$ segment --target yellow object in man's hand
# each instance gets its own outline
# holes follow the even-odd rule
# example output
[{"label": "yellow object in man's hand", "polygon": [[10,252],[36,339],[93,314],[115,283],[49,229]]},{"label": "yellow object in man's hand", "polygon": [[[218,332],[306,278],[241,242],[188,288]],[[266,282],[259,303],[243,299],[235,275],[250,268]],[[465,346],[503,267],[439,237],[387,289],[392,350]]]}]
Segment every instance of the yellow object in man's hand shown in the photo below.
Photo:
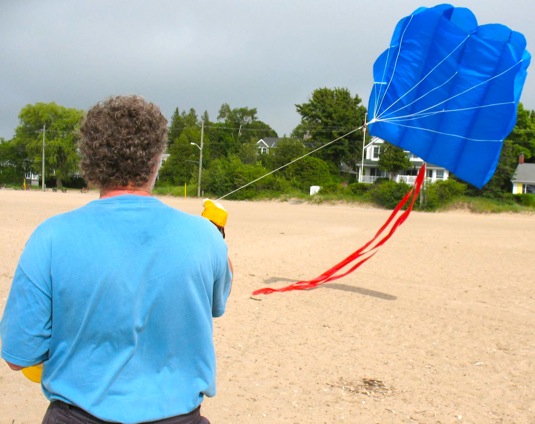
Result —
[{"label": "yellow object in man's hand", "polygon": [[43,364],[38,364],[33,366],[22,368],[22,372],[26,378],[27,378],[31,381],[36,383],[40,383],[42,378],[43,366]]},{"label": "yellow object in man's hand", "polygon": [[204,209],[202,213],[202,216],[210,220],[217,227],[225,238],[225,233],[224,229],[228,216],[228,214],[224,207],[219,203],[209,199],[204,199],[203,201]]}]

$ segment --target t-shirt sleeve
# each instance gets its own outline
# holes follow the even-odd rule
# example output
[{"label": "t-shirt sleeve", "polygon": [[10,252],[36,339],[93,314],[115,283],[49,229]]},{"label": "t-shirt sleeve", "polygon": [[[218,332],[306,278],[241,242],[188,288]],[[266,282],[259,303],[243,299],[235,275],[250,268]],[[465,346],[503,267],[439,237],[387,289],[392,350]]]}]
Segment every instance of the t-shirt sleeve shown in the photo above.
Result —
[{"label": "t-shirt sleeve", "polygon": [[29,366],[42,362],[47,359],[51,332],[51,311],[50,276],[50,258],[49,245],[45,232],[38,228],[28,241],[18,263],[0,326],[0,333],[2,340],[2,358],[11,363],[24,367]]},{"label": "t-shirt sleeve", "polygon": [[225,242],[221,239],[218,258],[220,272],[218,278],[217,276],[214,282],[212,316],[215,317],[219,317],[224,314],[226,307],[226,303],[230,293],[232,284],[232,279],[233,277],[228,260],[228,250]]}]

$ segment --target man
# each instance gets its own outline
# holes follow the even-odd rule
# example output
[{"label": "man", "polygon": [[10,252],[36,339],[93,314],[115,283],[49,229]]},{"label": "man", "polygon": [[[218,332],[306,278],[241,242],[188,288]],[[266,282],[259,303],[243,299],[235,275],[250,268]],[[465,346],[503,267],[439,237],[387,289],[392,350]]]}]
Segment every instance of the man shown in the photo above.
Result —
[{"label": "man", "polygon": [[51,403],[42,423],[144,423],[149,422],[195,424],[209,422],[199,414],[202,397],[215,395],[215,358],[212,317],[223,315],[231,286],[232,271],[225,242],[217,228],[205,218],[184,213],[167,206],[151,196],[161,157],[166,145],[167,123],[157,106],[137,96],[118,96],[97,104],[89,111],[80,129],[81,170],[88,183],[100,188],[100,198],[76,210],[50,218],[38,227],[31,236],[19,260],[1,324],[2,357],[16,370],[43,362],[42,389]]}]

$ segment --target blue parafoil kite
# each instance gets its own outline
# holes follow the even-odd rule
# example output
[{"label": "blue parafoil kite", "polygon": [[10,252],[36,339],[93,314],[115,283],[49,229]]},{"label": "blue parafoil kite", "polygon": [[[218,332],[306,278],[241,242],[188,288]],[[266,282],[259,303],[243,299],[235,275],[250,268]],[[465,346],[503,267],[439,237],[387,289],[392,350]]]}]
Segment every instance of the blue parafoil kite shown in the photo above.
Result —
[{"label": "blue parafoil kite", "polygon": [[479,25],[471,10],[444,4],[429,8],[420,8],[399,22],[394,32],[390,46],[375,62],[373,71],[374,83],[368,106],[368,129],[371,134],[411,152],[429,163],[445,167],[458,177],[480,188],[492,177],[498,162],[503,141],[514,128],[518,104],[531,57],[526,50],[526,41],[523,35],[499,24]]}]

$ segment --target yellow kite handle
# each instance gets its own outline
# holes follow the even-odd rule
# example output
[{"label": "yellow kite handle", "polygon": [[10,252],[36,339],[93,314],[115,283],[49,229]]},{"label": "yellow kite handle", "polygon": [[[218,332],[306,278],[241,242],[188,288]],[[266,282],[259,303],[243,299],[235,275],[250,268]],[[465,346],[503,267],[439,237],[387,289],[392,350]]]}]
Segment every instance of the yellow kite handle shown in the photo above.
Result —
[{"label": "yellow kite handle", "polygon": [[202,213],[202,216],[208,219],[213,222],[216,226],[224,228],[226,224],[228,213],[222,205],[212,200],[208,199],[204,199],[203,203],[204,209]]},{"label": "yellow kite handle", "polygon": [[40,383],[42,378],[43,366],[42,362],[41,364],[36,365],[24,368],[21,370],[25,377],[29,379],[31,381],[36,383]]}]

